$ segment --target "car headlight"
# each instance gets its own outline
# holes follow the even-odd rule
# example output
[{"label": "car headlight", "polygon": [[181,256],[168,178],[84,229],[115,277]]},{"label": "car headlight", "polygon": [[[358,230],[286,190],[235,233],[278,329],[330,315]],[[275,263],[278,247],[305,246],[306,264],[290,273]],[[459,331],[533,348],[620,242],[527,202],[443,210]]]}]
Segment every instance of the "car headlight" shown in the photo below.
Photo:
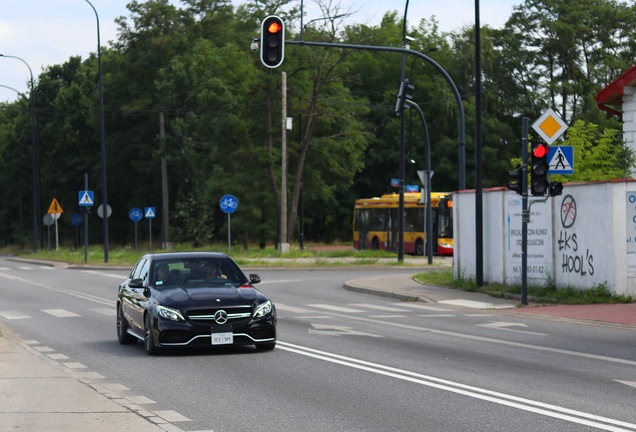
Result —
[{"label": "car headlight", "polygon": [[185,320],[180,311],[170,308],[163,306],[158,305],[157,308],[157,312],[160,317],[170,320],[175,321],[185,321]]},{"label": "car headlight", "polygon": [[254,313],[254,317],[259,318],[257,317],[262,317],[272,312],[272,304],[269,300],[264,303],[258,306],[255,311]]}]

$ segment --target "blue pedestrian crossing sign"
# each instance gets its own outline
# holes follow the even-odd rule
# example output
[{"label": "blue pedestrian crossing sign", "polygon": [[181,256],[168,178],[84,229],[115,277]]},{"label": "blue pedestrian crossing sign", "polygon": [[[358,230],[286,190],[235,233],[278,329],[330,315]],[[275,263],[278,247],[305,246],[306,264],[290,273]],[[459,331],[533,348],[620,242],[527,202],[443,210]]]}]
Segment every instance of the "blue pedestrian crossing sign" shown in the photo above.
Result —
[{"label": "blue pedestrian crossing sign", "polygon": [[94,191],[84,190],[80,190],[78,196],[78,202],[80,207],[94,206]]},{"label": "blue pedestrian crossing sign", "polygon": [[149,219],[154,218],[155,218],[156,213],[155,211],[155,207],[145,207],[144,212],[144,217]]},{"label": "blue pedestrian crossing sign", "polygon": [[573,146],[550,146],[547,159],[549,167],[548,172],[550,174],[573,174]]}]

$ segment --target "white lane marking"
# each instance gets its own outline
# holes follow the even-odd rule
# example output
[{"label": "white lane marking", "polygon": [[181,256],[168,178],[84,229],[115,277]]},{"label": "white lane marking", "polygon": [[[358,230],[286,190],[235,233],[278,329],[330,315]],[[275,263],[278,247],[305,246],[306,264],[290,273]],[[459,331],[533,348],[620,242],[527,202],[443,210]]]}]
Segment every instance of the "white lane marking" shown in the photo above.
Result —
[{"label": "white lane marking", "polygon": [[311,323],[314,329],[308,329],[309,334],[327,335],[336,336],[364,336],[375,337],[379,338],[384,336],[369,333],[361,332],[357,331],[350,327],[337,326]]},{"label": "white lane marking", "polygon": [[[490,337],[479,336],[463,333],[418,326],[392,321],[386,321],[382,323],[384,325],[396,328],[407,329],[418,332],[436,334],[470,340],[507,346],[516,347],[542,352],[547,352],[576,357],[591,359],[613,363],[636,366],[636,361],[625,359],[593,354],[584,353],[562,349],[528,344],[498,339]],[[355,321],[361,321],[371,323],[377,323],[376,320],[364,316],[346,315],[341,315],[334,312],[333,316],[340,317]]]},{"label": "white lane marking", "polygon": [[153,411],[154,414],[168,421],[169,422],[175,422],[192,421],[192,420],[182,415],[175,411],[171,410],[163,410],[161,411]]},{"label": "white lane marking", "polygon": [[615,380],[615,381],[628,386],[636,388],[636,381],[629,381]]},{"label": "white lane marking", "polygon": [[47,289],[53,291],[77,297],[85,300],[110,306],[114,308],[115,306],[115,300],[107,300],[100,297],[89,294],[82,292],[69,289],[61,288],[57,288],[50,285],[39,283],[16,276],[9,274],[4,273],[0,273],[0,277],[11,280]]},{"label": "white lane marking", "polygon": [[337,312],[348,313],[360,313],[364,312],[364,311],[357,309],[348,308],[334,305],[324,304],[309,304],[306,306],[322,309],[324,309]]},{"label": "white lane marking", "polygon": [[144,404],[152,404],[156,403],[155,401],[144,396],[127,396],[126,399],[132,403],[135,404],[139,405]]},{"label": "white lane marking", "polygon": [[375,310],[390,312],[407,312],[408,310],[401,308],[390,307],[372,304],[362,303],[354,303],[352,304],[348,304],[351,306]]},{"label": "white lane marking", "polygon": [[455,317],[455,315],[451,314],[428,314],[426,315],[420,314],[417,316],[427,318],[438,318]]},{"label": "white lane marking", "polygon": [[89,309],[93,312],[103,315],[111,317],[116,316],[116,311],[114,307],[112,308],[97,308]]},{"label": "white lane marking", "polygon": [[4,317],[4,318],[9,320],[26,319],[31,318],[30,316],[19,313],[21,312],[13,311],[0,311],[0,316]]},{"label": "white lane marking", "polygon": [[69,357],[63,354],[59,353],[51,353],[53,354],[48,354],[48,357],[54,360],[68,360],[69,358]]},{"label": "white lane marking", "polygon": [[305,309],[298,307],[288,305],[275,302],[275,306],[278,312],[278,310],[279,310],[297,313],[311,313],[314,312],[308,309]]},{"label": "white lane marking", "polygon": [[490,322],[492,323],[481,324],[477,324],[477,326],[482,327],[514,332],[519,333],[530,334],[534,335],[547,336],[547,334],[528,331],[515,329],[511,329],[510,327],[522,327],[527,328],[528,326],[522,323],[506,322]]},{"label": "white lane marking", "polygon": [[40,311],[59,318],[61,318],[80,317],[81,315],[75,313],[64,309],[44,309]]},{"label": "white lane marking", "polygon": [[413,309],[426,310],[442,312],[448,312],[452,311],[451,309],[435,306],[430,306],[422,304],[416,303],[392,303],[395,305],[399,305],[399,306]]},{"label": "white lane marking", "polygon": [[501,309],[512,308],[516,305],[500,304],[496,304],[485,302],[476,301],[460,299],[453,300],[442,300],[437,303],[470,308],[481,309]]},{"label": "white lane marking", "polygon": [[258,283],[258,285],[275,284],[295,283],[303,282],[303,280],[297,279],[291,279],[287,280],[272,280],[262,281]]},{"label": "white lane marking", "polygon": [[112,272],[103,271],[89,270],[80,270],[82,273],[98,275],[107,277],[119,279],[120,281],[124,281],[127,277],[127,275],[115,274]]},{"label": "white lane marking", "polygon": [[613,419],[541,402],[463,384],[413,372],[314,349],[284,342],[278,340],[277,348],[316,359],[385,376],[482,400],[578,424],[615,432],[632,431],[636,430],[636,424]]},{"label": "white lane marking", "polygon": [[116,392],[129,391],[130,389],[122,384],[118,383],[102,383],[101,385],[108,390],[112,392]]},{"label": "white lane marking", "polygon": [[370,318],[385,319],[390,319],[405,318],[408,316],[406,315],[369,315]]},{"label": "white lane marking", "polygon": [[66,363],[61,363],[65,366],[70,369],[84,369],[88,367],[83,364],[78,362],[64,362]]}]

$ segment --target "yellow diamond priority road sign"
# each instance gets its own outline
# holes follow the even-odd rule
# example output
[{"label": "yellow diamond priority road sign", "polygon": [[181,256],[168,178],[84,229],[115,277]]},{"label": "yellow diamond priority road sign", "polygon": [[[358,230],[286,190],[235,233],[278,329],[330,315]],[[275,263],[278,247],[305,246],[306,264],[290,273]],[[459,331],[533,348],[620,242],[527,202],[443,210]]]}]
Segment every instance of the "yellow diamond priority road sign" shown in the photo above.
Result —
[{"label": "yellow diamond priority road sign", "polygon": [[568,126],[552,109],[546,110],[532,126],[535,131],[541,136],[548,145],[550,145],[557,139],[567,130]]}]

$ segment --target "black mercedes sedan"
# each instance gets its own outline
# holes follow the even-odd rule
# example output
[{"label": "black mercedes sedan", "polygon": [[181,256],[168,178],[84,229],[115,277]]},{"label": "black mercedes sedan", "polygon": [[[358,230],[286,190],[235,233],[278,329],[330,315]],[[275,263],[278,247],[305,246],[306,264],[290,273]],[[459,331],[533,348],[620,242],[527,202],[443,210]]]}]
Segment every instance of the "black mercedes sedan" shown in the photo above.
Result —
[{"label": "black mercedes sedan", "polygon": [[120,344],[133,344],[138,340],[144,341],[145,352],[152,356],[164,348],[181,347],[203,347],[237,345],[253,345],[260,350],[273,350],[276,344],[276,310],[274,304],[260,291],[253,286],[261,280],[257,274],[250,274],[248,279],[236,263],[227,254],[212,252],[177,252],[144,255],[133,267],[127,279],[120,284],[117,299],[117,336]]}]

